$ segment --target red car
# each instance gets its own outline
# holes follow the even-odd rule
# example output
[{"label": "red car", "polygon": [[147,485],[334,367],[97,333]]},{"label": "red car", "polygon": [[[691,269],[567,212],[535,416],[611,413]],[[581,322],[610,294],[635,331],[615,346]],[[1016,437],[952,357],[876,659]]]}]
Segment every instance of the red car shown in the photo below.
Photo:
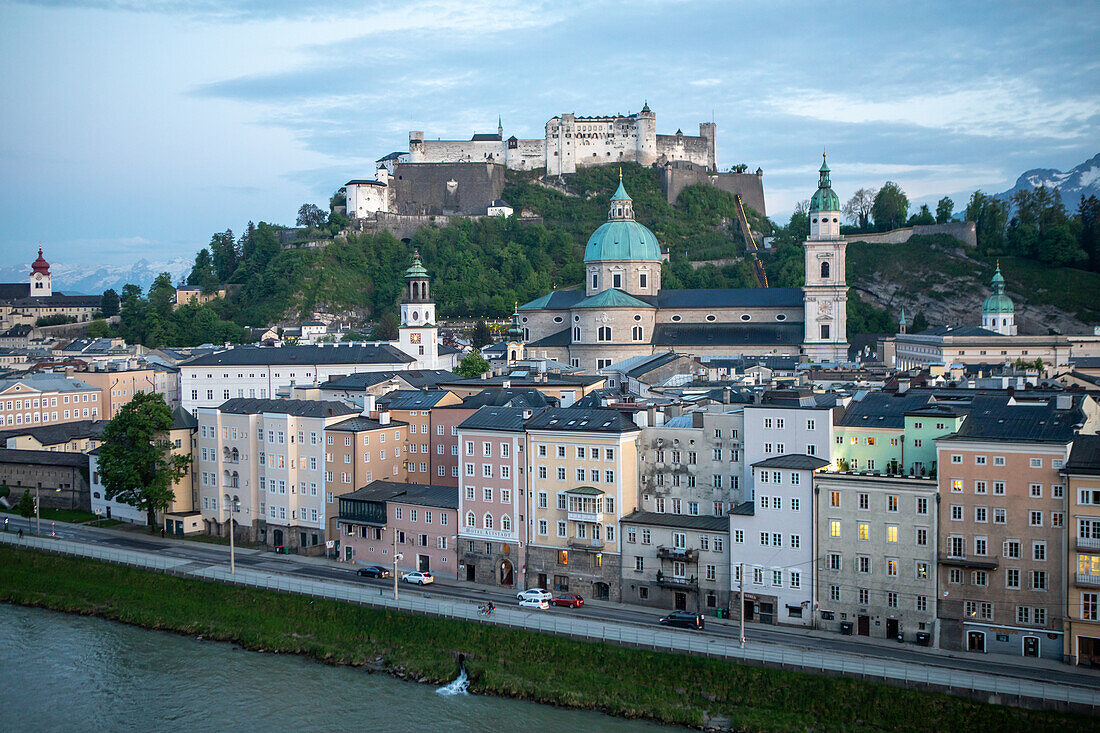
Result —
[{"label": "red car", "polygon": [[563,606],[571,608],[577,608],[584,605],[584,600],[580,595],[572,593],[565,593],[554,597],[551,601],[551,604],[557,606]]}]

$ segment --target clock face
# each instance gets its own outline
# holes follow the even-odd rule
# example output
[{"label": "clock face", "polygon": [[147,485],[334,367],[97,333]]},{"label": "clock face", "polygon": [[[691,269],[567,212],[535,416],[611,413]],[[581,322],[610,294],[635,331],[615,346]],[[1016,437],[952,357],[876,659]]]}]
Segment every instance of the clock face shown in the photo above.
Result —
[{"label": "clock face", "polygon": [[823,315],[827,315],[831,313],[831,301],[825,300],[820,300],[818,303],[819,314]]},{"label": "clock face", "polygon": [[413,344],[421,344],[421,333],[411,333],[410,336],[410,342]]}]

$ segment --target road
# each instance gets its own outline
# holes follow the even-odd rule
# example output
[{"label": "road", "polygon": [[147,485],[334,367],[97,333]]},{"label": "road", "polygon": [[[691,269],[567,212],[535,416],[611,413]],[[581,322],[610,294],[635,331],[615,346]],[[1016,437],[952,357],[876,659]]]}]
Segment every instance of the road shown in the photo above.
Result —
[{"label": "road", "polygon": [[[975,655],[926,649],[912,645],[862,641],[852,637],[749,623],[745,627],[750,645],[755,640],[815,651],[832,651],[908,662],[916,664],[1034,680],[1040,677],[1051,682],[1095,688],[1100,687],[1100,673],[1044,660],[1023,661],[1003,655]],[[53,531],[58,538],[156,554],[211,565],[228,565],[229,546],[137,535],[132,531],[117,531],[42,521],[43,535],[49,537]],[[297,577],[333,581],[391,589],[394,581],[362,578],[355,575],[353,567],[324,559],[281,555],[250,549],[238,549],[235,560],[240,567]],[[651,626],[662,613],[660,609],[647,609],[615,603],[586,601],[586,605],[578,609],[551,607],[549,613],[578,615],[597,620]],[[401,593],[421,593],[480,602],[491,600],[498,605],[515,605],[515,593],[479,585],[438,582],[430,586],[422,587],[401,583]],[[705,631],[686,633],[737,639],[738,626],[709,619]],[[15,533],[20,527],[33,535],[34,521],[11,516],[8,530]]]}]

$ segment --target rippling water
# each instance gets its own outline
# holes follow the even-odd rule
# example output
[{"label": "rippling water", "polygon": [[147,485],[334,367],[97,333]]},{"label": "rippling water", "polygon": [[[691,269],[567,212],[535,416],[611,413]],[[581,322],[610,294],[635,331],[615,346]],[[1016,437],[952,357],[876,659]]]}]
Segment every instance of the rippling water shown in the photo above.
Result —
[{"label": "rippling water", "polygon": [[522,730],[611,731],[673,730],[665,727],[517,701],[471,695],[439,696],[433,686],[415,684],[346,667],[328,667],[296,656],[250,653],[222,643],[202,642],[193,638],[142,629],[108,621],[0,604],[0,730],[37,731],[206,731],[236,729],[307,731],[518,731]]}]

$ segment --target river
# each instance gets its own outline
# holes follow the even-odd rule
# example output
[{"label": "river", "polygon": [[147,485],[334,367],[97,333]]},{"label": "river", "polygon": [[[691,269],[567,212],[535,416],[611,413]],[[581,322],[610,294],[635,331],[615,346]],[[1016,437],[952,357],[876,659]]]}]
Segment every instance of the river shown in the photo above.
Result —
[{"label": "river", "polygon": [[28,731],[93,731],[100,733],[125,730],[206,731],[233,729],[311,731],[349,730],[433,732],[550,730],[615,732],[673,730],[662,726],[488,696],[438,694],[435,687],[407,682],[349,667],[331,667],[295,656],[247,652],[227,643],[217,643],[93,618],[0,604],[0,668],[3,690],[0,700],[0,729]]}]

